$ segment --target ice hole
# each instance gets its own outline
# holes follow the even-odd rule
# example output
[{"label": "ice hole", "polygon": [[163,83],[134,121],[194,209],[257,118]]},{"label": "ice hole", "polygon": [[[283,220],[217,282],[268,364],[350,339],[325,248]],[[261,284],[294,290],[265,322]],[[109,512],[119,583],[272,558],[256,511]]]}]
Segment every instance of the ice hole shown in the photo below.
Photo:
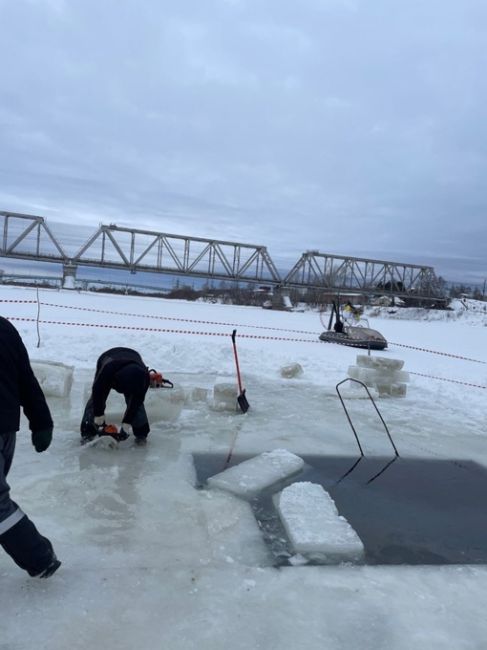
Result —
[{"label": "ice hole", "polygon": [[[298,481],[308,481],[319,484],[330,494],[339,512],[351,525],[363,543],[365,551],[364,563],[375,565],[410,565],[487,564],[487,519],[485,515],[485,495],[487,491],[487,469],[471,460],[415,458],[331,456],[301,455],[305,462]],[[294,551],[278,515],[270,493],[265,491],[251,498],[250,504],[276,565],[291,565]],[[219,454],[193,454],[198,484],[203,486],[208,478],[220,472],[226,464],[226,456]],[[230,460],[229,467],[248,461],[249,456],[237,455]]]}]

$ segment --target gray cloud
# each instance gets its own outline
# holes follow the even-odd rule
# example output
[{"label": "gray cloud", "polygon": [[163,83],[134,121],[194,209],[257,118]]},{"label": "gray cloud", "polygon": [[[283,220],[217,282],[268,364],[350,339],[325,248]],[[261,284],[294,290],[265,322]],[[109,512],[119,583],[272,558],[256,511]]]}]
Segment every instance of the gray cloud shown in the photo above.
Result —
[{"label": "gray cloud", "polygon": [[443,0],[391,2],[387,0],[278,0],[184,0],[180,2],[119,0],[0,0],[2,39],[0,45],[0,209],[39,213],[53,219],[93,225],[110,222],[197,236],[225,238],[266,245],[274,257],[295,260],[306,249],[388,259],[397,254],[399,261],[438,263],[437,271],[446,277],[482,280],[485,274],[486,210],[487,134],[483,112],[487,97],[485,76],[487,8],[483,0]]}]

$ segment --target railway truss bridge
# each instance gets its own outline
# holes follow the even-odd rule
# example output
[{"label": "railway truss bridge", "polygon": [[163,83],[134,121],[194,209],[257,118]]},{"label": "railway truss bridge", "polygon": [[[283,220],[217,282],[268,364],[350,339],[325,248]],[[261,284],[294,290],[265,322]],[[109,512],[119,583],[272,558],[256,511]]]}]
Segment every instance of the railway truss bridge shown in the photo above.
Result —
[{"label": "railway truss bridge", "polygon": [[274,290],[287,291],[294,289],[321,291],[328,294],[355,294],[409,297],[432,303],[445,301],[442,289],[433,267],[307,251],[301,255],[289,272],[282,274],[274,263],[265,246],[219,240],[185,236],[118,226],[114,224],[102,225],[72,254],[66,253],[66,246],[55,236],[43,217],[39,216],[0,211],[1,244],[0,256],[30,261],[62,264],[64,281],[70,277],[75,279],[78,267],[89,267],[164,274],[183,277],[271,286]]}]

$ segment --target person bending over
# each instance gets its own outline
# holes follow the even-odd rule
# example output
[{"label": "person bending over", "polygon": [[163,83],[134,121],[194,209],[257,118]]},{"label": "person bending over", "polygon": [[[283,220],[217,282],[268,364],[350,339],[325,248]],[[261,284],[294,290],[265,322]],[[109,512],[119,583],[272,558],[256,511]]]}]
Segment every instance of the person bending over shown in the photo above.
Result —
[{"label": "person bending over", "polygon": [[124,395],[126,407],[122,420],[120,432],[111,434],[118,440],[125,440],[131,434],[135,435],[136,444],[144,444],[150,431],[150,427],[144,405],[145,396],[149,387],[160,387],[169,381],[162,378],[162,375],[154,370],[149,370],[138,352],[132,349],[123,347],[118,347],[107,350],[97,360],[95,376],[90,397],[85,408],[80,428],[82,443],[104,434],[111,433],[105,420],[105,411],[108,395],[112,389]]}]

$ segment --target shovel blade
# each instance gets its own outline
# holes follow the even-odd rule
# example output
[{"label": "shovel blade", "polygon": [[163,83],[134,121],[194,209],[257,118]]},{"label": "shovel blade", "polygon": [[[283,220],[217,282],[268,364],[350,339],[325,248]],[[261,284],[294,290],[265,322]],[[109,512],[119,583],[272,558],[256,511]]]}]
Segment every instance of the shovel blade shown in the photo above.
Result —
[{"label": "shovel blade", "polygon": [[246,413],[250,407],[245,394],[245,390],[243,390],[241,394],[237,397],[237,401],[239,406],[243,413]]}]

